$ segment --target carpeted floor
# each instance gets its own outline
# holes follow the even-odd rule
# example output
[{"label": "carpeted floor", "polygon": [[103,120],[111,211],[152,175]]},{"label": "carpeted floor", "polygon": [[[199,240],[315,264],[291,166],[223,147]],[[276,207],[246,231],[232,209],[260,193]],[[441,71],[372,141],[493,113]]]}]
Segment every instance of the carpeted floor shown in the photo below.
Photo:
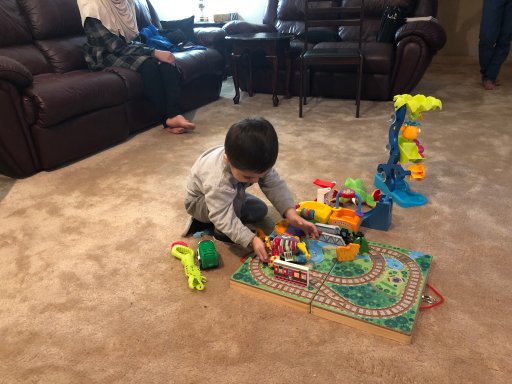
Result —
[{"label": "carpeted floor", "polygon": [[[441,98],[444,110],[426,113],[420,138],[426,153],[427,179],[411,186],[431,199],[426,206],[406,209],[396,206],[390,231],[365,230],[367,239],[433,254],[434,261],[428,281],[447,298],[443,305],[420,313],[411,345],[404,345],[343,325],[259,300],[230,289],[229,277],[238,268],[243,249],[216,242],[223,266],[206,272],[206,290],[199,292],[188,289],[180,262],[168,256],[167,244],[177,239],[186,219],[182,199],[188,169],[202,151],[222,141],[229,125],[245,116],[261,115],[271,120],[279,133],[281,148],[277,166],[299,201],[315,197],[315,177],[342,182],[348,177],[361,177],[369,187],[378,163],[387,161],[386,142],[392,102],[362,102],[362,118],[355,120],[353,100],[314,100],[306,107],[304,120],[298,118],[298,99],[282,99],[279,108],[273,108],[270,95],[243,96],[238,106],[232,105],[233,87],[227,82],[220,100],[196,111],[197,133],[175,136],[157,128],[141,133],[126,142],[66,167],[18,181],[0,177],[0,383],[462,383],[506,383],[511,381],[512,301],[511,233],[511,120],[512,72],[510,66],[503,69],[502,88],[487,92],[480,87],[476,65],[433,64],[416,92]],[[264,225],[269,228],[278,215],[273,210]]]}]

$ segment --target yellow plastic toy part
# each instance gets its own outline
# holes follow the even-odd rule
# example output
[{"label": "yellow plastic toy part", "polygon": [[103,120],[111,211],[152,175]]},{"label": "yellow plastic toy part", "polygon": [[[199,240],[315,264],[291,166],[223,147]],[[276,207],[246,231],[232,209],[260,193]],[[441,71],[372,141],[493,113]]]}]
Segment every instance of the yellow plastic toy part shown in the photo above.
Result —
[{"label": "yellow plastic toy part", "polygon": [[297,211],[300,215],[300,211],[304,208],[314,212],[314,219],[316,222],[326,224],[328,221],[332,211],[331,207],[325,204],[319,202],[311,201],[306,201],[301,203],[297,209]]},{"label": "yellow plastic toy part", "polygon": [[307,249],[307,247],[305,243],[304,242],[300,242],[297,244],[297,248],[305,255],[306,259],[307,260],[309,261],[311,256]]},{"label": "yellow plastic toy part", "polygon": [[405,164],[409,162],[415,162],[415,163],[423,161],[425,159],[419,153],[417,144],[415,142],[407,140],[402,137],[398,137],[398,144],[399,148],[400,160],[399,160],[401,164]]},{"label": "yellow plastic toy part", "polygon": [[405,104],[409,111],[411,119],[416,120],[421,117],[421,112],[425,111],[434,110],[437,108],[442,109],[442,104],[440,100],[434,97],[430,96],[425,96],[420,94],[413,96],[409,94],[402,94],[393,96],[395,112]]},{"label": "yellow plastic toy part", "polygon": [[194,250],[188,247],[181,245],[174,245],[171,250],[171,254],[175,257],[181,260],[182,265],[184,266],[185,274],[188,280],[188,285],[190,289],[204,290],[204,282],[206,282],[206,277],[202,276],[200,270],[194,261]]}]

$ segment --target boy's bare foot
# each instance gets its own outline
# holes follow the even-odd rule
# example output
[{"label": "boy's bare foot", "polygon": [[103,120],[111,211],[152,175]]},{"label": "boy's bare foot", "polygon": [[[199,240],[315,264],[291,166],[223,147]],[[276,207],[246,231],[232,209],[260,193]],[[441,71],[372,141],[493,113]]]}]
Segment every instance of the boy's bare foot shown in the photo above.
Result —
[{"label": "boy's bare foot", "polygon": [[496,89],[496,85],[493,81],[489,80],[483,80],[482,82],[482,86],[487,90],[494,90]]},{"label": "boy's bare foot", "polygon": [[494,85],[497,86],[501,86],[502,84],[497,78],[494,82]]},{"label": "boy's bare foot", "polygon": [[182,115],[177,115],[173,117],[166,120],[166,125],[165,129],[169,132],[176,134],[184,133],[187,131],[195,129],[195,124],[189,121]]}]

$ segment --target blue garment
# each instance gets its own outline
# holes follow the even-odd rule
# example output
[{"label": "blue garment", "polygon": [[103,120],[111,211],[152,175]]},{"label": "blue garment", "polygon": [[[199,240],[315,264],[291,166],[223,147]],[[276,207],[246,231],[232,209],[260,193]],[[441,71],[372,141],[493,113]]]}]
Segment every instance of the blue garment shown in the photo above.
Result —
[{"label": "blue garment", "polygon": [[482,81],[489,80],[494,82],[498,76],[501,66],[509,54],[512,37],[512,0],[484,0],[480,30],[479,53],[480,70],[482,77]]},{"label": "blue garment", "polygon": [[150,47],[157,49],[162,50],[173,52],[179,52],[193,50],[206,50],[207,48],[203,46],[199,45],[184,47],[171,43],[168,39],[163,36],[161,36],[158,30],[154,25],[150,24],[150,25],[144,28],[140,31],[140,35],[145,38],[145,44]]}]

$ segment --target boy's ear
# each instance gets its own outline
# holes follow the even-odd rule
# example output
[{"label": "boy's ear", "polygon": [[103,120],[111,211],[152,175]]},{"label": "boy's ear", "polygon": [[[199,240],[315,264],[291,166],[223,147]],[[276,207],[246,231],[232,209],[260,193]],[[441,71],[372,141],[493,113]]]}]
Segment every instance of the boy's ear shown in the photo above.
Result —
[{"label": "boy's ear", "polygon": [[224,160],[226,164],[227,164],[231,163],[229,161],[229,159],[226,153],[224,153]]}]

